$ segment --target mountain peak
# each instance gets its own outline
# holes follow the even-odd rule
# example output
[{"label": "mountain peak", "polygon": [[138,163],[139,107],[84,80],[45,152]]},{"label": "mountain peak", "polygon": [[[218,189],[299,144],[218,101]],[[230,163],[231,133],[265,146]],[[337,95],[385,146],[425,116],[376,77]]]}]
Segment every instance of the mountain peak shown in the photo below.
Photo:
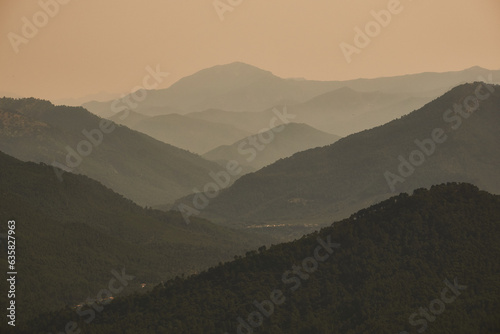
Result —
[{"label": "mountain peak", "polygon": [[237,61],[239,62],[234,62],[226,64],[217,65],[212,67],[201,70],[193,74],[193,76],[204,74],[209,74],[232,75],[238,77],[238,76],[251,75],[259,74],[268,76],[273,74],[271,72],[258,68],[258,67],[241,62]]},{"label": "mountain peak", "polygon": [[474,94],[475,91],[479,85],[483,84],[483,82],[479,81],[476,81],[472,82],[467,82],[454,87],[442,96],[441,98],[449,96],[461,95],[465,95]]},{"label": "mountain peak", "polygon": [[38,109],[43,108],[45,109],[54,107],[53,103],[47,100],[39,99],[31,97],[29,98],[18,98],[2,97],[0,100],[0,105],[5,108],[14,109],[12,110],[17,110],[22,107],[23,108],[34,108]]},{"label": "mountain peak", "polygon": [[465,70],[466,71],[474,72],[475,71],[488,71],[488,70],[479,66],[474,66],[472,67],[471,67]]}]

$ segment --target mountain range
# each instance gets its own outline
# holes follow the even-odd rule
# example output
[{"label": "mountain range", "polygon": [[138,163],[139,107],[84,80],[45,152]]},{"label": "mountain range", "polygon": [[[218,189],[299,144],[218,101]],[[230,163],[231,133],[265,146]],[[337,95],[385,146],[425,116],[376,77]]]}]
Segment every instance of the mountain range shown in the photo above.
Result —
[{"label": "mountain range", "polygon": [[21,160],[39,162],[55,166],[52,179],[56,182],[63,180],[67,171],[86,175],[100,182],[139,204],[152,206],[159,204],[170,203],[180,197],[191,193],[194,187],[203,185],[212,180],[209,175],[212,171],[216,172],[221,168],[218,164],[208,161],[193,153],[161,142],[141,133],[100,118],[80,107],[55,106],[48,101],[33,99],[19,99],[1,98],[0,103],[0,150]]},{"label": "mountain range", "polygon": [[[273,115],[273,110],[287,107],[290,113],[295,116],[294,122],[307,124],[319,130],[341,136],[345,136],[381,125],[414,111],[458,85],[479,80],[493,82],[493,78],[500,78],[500,71],[491,71],[476,66],[462,71],[439,73],[422,73],[393,77],[339,81],[316,81],[279,78],[271,73],[247,64],[237,62],[205,69],[180,80],[167,89],[149,91],[145,100],[137,104],[136,109],[121,111],[121,113],[137,113],[146,116],[156,116],[172,114],[185,115],[189,117],[210,122],[207,126],[219,123],[233,126],[250,134],[254,134],[268,127],[269,120]],[[152,125],[142,127],[141,131],[152,134],[156,138],[198,153],[205,153],[211,149],[203,151],[193,145],[186,145],[187,139],[174,140],[188,122],[184,119],[179,123],[180,116],[175,116],[178,122],[171,121],[172,127],[179,128],[179,132],[164,134],[163,129],[169,126]],[[113,112],[113,101],[84,103],[84,107],[94,113],[117,121],[117,114]]]},{"label": "mountain range", "polygon": [[[224,261],[232,260],[234,256],[256,248],[274,240],[246,232],[222,228],[202,219],[193,218],[188,225],[179,213],[158,211],[141,207],[86,176],[66,173],[64,182],[59,182],[54,179],[52,166],[41,163],[23,162],[0,152],[0,215],[6,219],[16,221],[15,238],[17,249],[16,265],[19,270],[18,290],[17,307],[23,323],[45,310],[56,310],[67,305],[76,305],[90,297],[95,299],[102,287],[107,287],[110,279],[115,277],[112,271],[134,276],[124,294],[141,291],[141,282],[149,286],[177,276],[193,274]],[[0,264],[7,269],[7,248],[3,243],[6,239],[0,239]],[[0,225],[0,236],[7,236],[7,223]],[[7,282],[4,278],[0,283],[0,289],[8,291]],[[4,304],[7,294],[2,294],[0,301]]]},{"label": "mountain range", "polygon": [[295,116],[295,121],[306,123],[316,128],[330,133],[334,133],[341,136],[345,136],[375,127],[386,123],[409,113],[421,107],[429,101],[429,97],[416,97],[406,94],[383,93],[379,91],[371,92],[364,92],[356,91],[348,87],[344,87],[318,96],[305,102],[288,107],[289,113]]},{"label": "mountain range", "polygon": [[298,152],[313,148],[331,144],[341,138],[338,136],[323,132],[301,123],[288,123],[240,140],[230,145],[222,145],[204,154],[204,158],[224,164],[228,161],[237,161],[240,166],[244,166],[250,169],[257,170],[274,162],[292,155]]},{"label": "mountain range", "polygon": [[[134,112],[133,116],[134,120],[129,124],[131,129],[144,133],[156,139],[169,144],[192,152],[198,154],[202,154],[219,146],[239,140],[251,134],[232,125],[196,119],[177,114],[172,114],[147,117],[140,119],[140,114]],[[123,116],[123,112],[109,119],[114,120]]]},{"label": "mountain range", "polygon": [[[328,146],[308,150],[278,161],[256,172],[244,176],[211,200],[201,215],[223,224],[246,226],[258,224],[308,224],[312,222],[320,223],[333,218],[338,219],[347,217],[355,211],[398,193],[445,182],[469,182],[494,193],[500,193],[500,179],[497,174],[500,167],[500,155],[498,149],[500,143],[499,126],[500,87],[478,83],[460,85],[414,112],[381,126],[345,137]],[[182,202],[192,206],[192,196]]]},{"label": "mountain range", "polygon": [[[392,77],[368,79],[360,79],[344,81],[321,81],[290,79],[281,78],[257,67],[239,62],[216,66],[199,71],[178,81],[166,89],[148,91],[146,99],[140,102],[134,111],[148,115],[155,115],[173,113],[183,114],[214,109],[239,112],[245,111],[252,112],[260,112],[278,105],[292,105],[305,102],[320,95],[345,87],[361,92],[376,92],[420,98],[425,97],[428,101],[441,95],[453,87],[466,82],[480,81],[487,81],[489,77],[500,78],[500,71],[492,71],[478,67],[473,67],[462,71],[439,73],[423,73]],[[113,101],[101,102],[92,101],[82,105],[88,110],[103,117],[109,117],[114,114],[112,106]]]},{"label": "mountain range", "polygon": [[[498,286],[500,163],[500,86],[490,84],[499,72],[476,67],[460,72],[414,74],[400,77],[324,82],[281,78],[247,64],[235,63],[206,69],[185,78],[166,89],[148,92],[146,100],[134,109],[114,113],[110,102],[91,102],[82,107],[57,106],[48,101],[31,98],[0,98],[0,216],[16,222],[17,265],[19,269],[18,313],[24,315],[15,333],[61,332],[71,320],[86,333],[252,333],[298,333],[419,332],[496,333],[500,327],[495,311],[499,306]],[[444,286],[456,297],[436,323],[423,316],[421,309],[441,295]],[[0,265],[8,267],[7,224],[0,224]],[[104,305],[107,311],[89,322],[82,315],[95,314]],[[117,279],[123,284],[124,291],[112,288]],[[8,291],[8,280],[1,280],[0,290]],[[3,321],[0,332],[12,332]],[[481,76],[489,82],[473,82]]]}]

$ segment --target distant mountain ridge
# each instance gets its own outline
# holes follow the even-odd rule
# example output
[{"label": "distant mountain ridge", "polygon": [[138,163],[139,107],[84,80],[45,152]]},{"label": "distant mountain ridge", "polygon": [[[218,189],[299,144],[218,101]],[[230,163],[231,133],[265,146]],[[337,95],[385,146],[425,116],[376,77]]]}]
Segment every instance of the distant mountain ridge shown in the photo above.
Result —
[{"label": "distant mountain ridge", "polygon": [[281,110],[287,107],[287,111],[293,118],[293,122],[303,123],[325,132],[345,136],[380,125],[407,114],[421,107],[429,101],[429,97],[415,97],[405,94],[393,94],[377,92],[359,92],[350,88],[344,87],[320,95],[305,102],[288,106],[278,105],[261,112],[238,112],[210,109],[201,112],[187,113],[187,117],[231,125],[254,133],[264,129],[273,115],[275,110]]},{"label": "distant mountain ridge", "polygon": [[[344,87],[348,87],[361,92],[370,92],[377,91],[385,93],[410,95],[412,97],[422,97],[433,98],[439,96],[453,87],[463,83],[476,81],[483,77],[485,81],[489,75],[495,78],[500,77],[500,71],[492,71],[476,67],[461,71],[440,73],[425,73],[370,79],[359,79],[343,81],[321,81],[286,79],[280,78],[269,72],[250,65],[238,62],[216,66],[202,70],[181,79],[166,89],[148,91],[147,97],[135,111],[148,115],[148,109],[154,108],[156,116],[162,107],[167,111],[162,114],[171,113],[170,109],[175,109],[177,113],[199,112],[208,109],[219,109],[240,112],[244,111],[257,112],[262,111],[277,105],[292,105],[304,102],[322,94]],[[89,102],[82,105],[90,111],[104,117],[113,116],[112,101],[106,102]]]},{"label": "distant mountain ridge", "polygon": [[242,166],[247,166],[257,170],[278,160],[287,157],[304,150],[316,147],[329,145],[341,138],[335,135],[320,131],[305,124],[300,123],[288,123],[269,130],[265,132],[248,137],[238,141],[231,145],[224,145],[216,148],[204,154],[203,157],[212,161],[236,161]]},{"label": "distant mountain ridge", "polygon": [[[415,112],[381,126],[345,137],[329,146],[308,150],[279,161],[256,172],[244,176],[214,198],[201,214],[225,224],[246,226],[257,223],[287,222],[291,223],[316,221],[321,223],[326,217],[343,218],[363,207],[392,196],[391,183],[397,192],[409,191],[439,183],[452,181],[473,183],[493,193],[500,193],[500,178],[498,172],[500,165],[500,134],[497,129],[500,125],[500,87],[475,83],[458,86]],[[477,103],[477,109],[471,114],[465,112],[464,101]],[[443,143],[435,143],[435,149],[427,142],[434,136]],[[477,91],[484,100],[474,97]],[[409,165],[408,158],[417,166]],[[424,161],[419,163],[419,154]]]},{"label": "distant mountain ridge", "polygon": [[[2,98],[0,102],[0,150],[21,160],[39,162],[57,166],[65,170],[69,169],[76,173],[81,173],[93,178],[139,204],[151,206],[171,202],[182,196],[189,194],[195,186],[201,186],[211,180],[209,173],[221,169],[218,165],[189,152],[161,142],[143,134],[100,118],[79,107],[54,106],[51,102],[34,99],[16,99]],[[54,183],[62,173],[55,170]],[[103,134],[102,124],[110,131]]]},{"label": "distant mountain ridge", "polygon": [[345,87],[323,94],[305,102],[289,107],[290,113],[296,114],[296,120],[300,122],[305,122],[318,129],[343,136],[345,136],[381,125],[393,120],[420,108],[429,101],[429,97],[417,97],[402,93],[395,94],[391,93],[384,93],[379,91],[367,92],[356,91],[348,87]]},{"label": "distant mountain ridge", "polygon": [[118,113],[110,117],[109,119],[115,123],[118,124],[126,126],[132,129],[134,125],[141,121],[149,118],[153,116],[149,116],[139,113],[135,112],[131,110],[125,110],[123,111]]},{"label": "distant mountain ridge", "polygon": [[156,139],[169,144],[198,154],[202,154],[224,144],[236,141],[251,134],[232,125],[196,119],[177,114],[169,114],[167,115],[154,116],[140,120],[131,125],[131,128],[146,134]]}]

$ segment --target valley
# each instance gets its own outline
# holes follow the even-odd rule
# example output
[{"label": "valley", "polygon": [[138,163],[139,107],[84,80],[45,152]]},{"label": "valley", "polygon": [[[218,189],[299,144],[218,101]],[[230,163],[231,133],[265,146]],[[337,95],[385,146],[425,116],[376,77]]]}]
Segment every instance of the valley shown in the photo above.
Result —
[{"label": "valley", "polygon": [[376,1],[244,1],[240,0],[138,1],[0,0],[0,74],[0,310],[0,334],[445,334],[500,334],[500,43],[499,2],[495,0],[477,2],[380,0]]}]

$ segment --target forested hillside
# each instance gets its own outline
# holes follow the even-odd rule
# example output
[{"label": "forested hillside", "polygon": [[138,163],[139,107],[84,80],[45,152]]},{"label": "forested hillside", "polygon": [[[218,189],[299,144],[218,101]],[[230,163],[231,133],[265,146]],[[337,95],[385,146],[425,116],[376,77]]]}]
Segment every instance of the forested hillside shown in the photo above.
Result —
[{"label": "forested hillside", "polygon": [[[23,161],[41,162],[79,174],[85,174],[139,204],[151,206],[158,204],[171,203],[178,198],[191,193],[194,187],[199,187],[210,181],[209,172],[221,169],[216,163],[210,162],[192,153],[161,142],[143,134],[100,118],[80,107],[55,106],[48,101],[31,98],[23,99],[0,98],[0,150]],[[64,175],[53,173],[54,181],[66,179]]]},{"label": "forested hillside", "polygon": [[498,176],[500,165],[500,86],[487,86],[481,82],[459,86],[414,112],[384,125],[343,138],[331,145],[298,153],[239,179],[230,187],[219,194],[201,214],[206,217],[228,225],[240,224],[246,226],[258,223],[309,223],[313,221],[321,223],[330,218],[341,219],[363,208],[401,192],[410,192],[417,188],[448,182],[469,182],[493,193],[500,193],[500,180]]},{"label": "forested hillside", "polygon": [[148,295],[120,298],[106,307],[105,311],[89,324],[70,309],[42,316],[23,332],[40,333],[59,329],[73,319],[87,333],[95,334],[132,333],[178,333],[182,334],[263,333],[269,334],[402,333],[496,333],[500,331],[498,312],[500,308],[500,243],[500,198],[480,190],[472,185],[453,183],[415,191],[413,195],[402,194],[360,211],[346,219],[296,241],[249,253],[244,257],[185,279],[177,278],[157,287]]},{"label": "forested hillside", "polygon": [[[18,276],[17,305],[21,323],[43,311],[58,309],[67,305],[74,305],[89,298],[95,298],[99,291],[107,286],[114,270],[120,273],[122,269],[135,278],[121,294],[126,294],[140,289],[140,283],[154,284],[179,275],[195,273],[224,261],[231,260],[235,254],[242,254],[271,241],[262,236],[257,238],[253,235],[223,228],[201,219],[193,218],[188,225],[179,213],[158,211],[140,207],[86,176],[67,174],[63,183],[54,180],[52,167],[17,160],[0,152],[0,216],[7,220],[15,220],[16,256]],[[7,256],[5,239],[1,239],[0,266],[7,269]],[[0,236],[6,235],[8,226],[6,221],[0,225]],[[0,290],[7,292],[7,280],[1,279]],[[5,306],[7,293],[0,295],[0,303]]]}]

